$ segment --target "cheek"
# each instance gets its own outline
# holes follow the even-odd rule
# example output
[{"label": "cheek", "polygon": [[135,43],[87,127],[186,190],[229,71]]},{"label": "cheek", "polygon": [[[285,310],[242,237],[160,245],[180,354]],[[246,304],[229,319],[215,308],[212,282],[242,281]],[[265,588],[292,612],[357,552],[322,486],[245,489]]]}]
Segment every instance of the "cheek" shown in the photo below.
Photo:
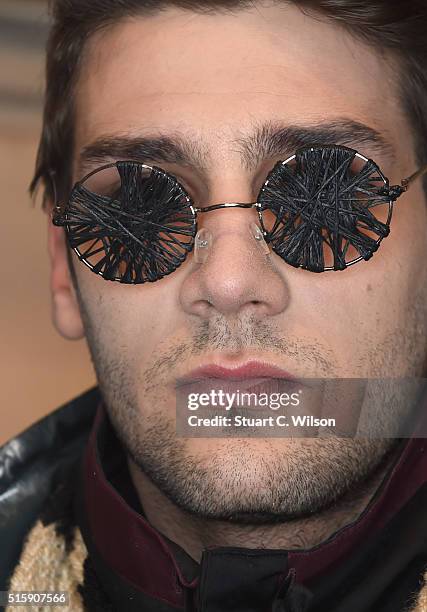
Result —
[{"label": "cheek", "polygon": [[125,360],[130,364],[135,362],[137,369],[141,368],[152,359],[153,353],[158,350],[160,345],[171,337],[177,328],[177,319],[176,292],[170,279],[163,279],[157,283],[149,283],[142,285],[124,285],[99,278],[79,263],[78,282],[86,316],[85,327],[89,326],[92,339],[109,358]]},{"label": "cheek", "polygon": [[[337,360],[339,377],[403,375],[418,367],[425,357],[425,339],[427,328],[427,267],[424,263],[427,257],[427,215],[424,201],[418,202],[405,202],[405,208],[396,209],[392,220],[390,236],[383,241],[378,252],[367,262],[362,262],[342,272],[333,272],[301,277],[301,281],[293,284],[293,319],[301,322],[304,315],[304,332],[309,333],[330,348]],[[411,215],[409,206],[413,206]]]}]

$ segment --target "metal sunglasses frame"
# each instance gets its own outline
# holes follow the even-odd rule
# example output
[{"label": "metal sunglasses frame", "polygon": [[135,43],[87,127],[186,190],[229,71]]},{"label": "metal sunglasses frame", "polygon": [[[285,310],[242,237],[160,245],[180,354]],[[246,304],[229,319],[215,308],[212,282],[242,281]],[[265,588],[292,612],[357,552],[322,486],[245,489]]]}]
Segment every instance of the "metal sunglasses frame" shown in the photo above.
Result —
[{"label": "metal sunglasses frame", "polygon": [[[385,224],[389,225],[391,221],[394,203],[409,187],[416,179],[427,173],[427,163],[408,177],[403,179],[399,185],[389,186],[389,180],[382,172],[377,164],[354,149],[340,145],[328,144],[324,145],[318,144],[298,149],[295,153],[283,161],[279,161],[269,173],[258,194],[257,201],[248,203],[238,202],[227,202],[215,204],[203,208],[194,206],[193,201],[176,177],[160,167],[149,165],[132,160],[120,160],[100,166],[90,172],[74,184],[66,203],[56,202],[52,214],[52,221],[54,225],[66,227],[67,237],[71,231],[67,219],[67,204],[71,201],[74,191],[81,186],[91,177],[101,171],[114,167],[118,164],[130,163],[151,171],[155,170],[172,179],[178,184],[193,216],[195,229],[190,248],[188,249],[183,262],[189,253],[193,250],[198,228],[198,213],[202,214],[217,210],[229,208],[237,208],[256,209],[262,231],[262,235],[268,244],[269,233],[266,229],[263,217],[263,212],[271,210],[266,208],[258,201],[269,184],[270,177],[278,166],[290,164],[301,152],[319,149],[339,149],[353,153],[355,157],[366,163],[371,162],[374,166],[385,187],[377,191],[388,198],[388,215]],[[70,247],[76,254],[79,260],[90,269],[94,271],[94,266],[82,256],[77,247]],[[366,259],[361,255],[345,264],[344,269]],[[338,271],[334,266],[327,266],[321,271]],[[379,237],[376,241],[377,247],[385,237]],[[121,277],[117,277],[111,280],[121,281]],[[95,272],[102,277],[103,272]],[[296,267],[308,270],[301,265]],[[290,265],[285,259],[281,256],[281,259]],[[55,201],[56,199],[56,191],[54,186]],[[165,275],[155,280],[161,280]]]}]

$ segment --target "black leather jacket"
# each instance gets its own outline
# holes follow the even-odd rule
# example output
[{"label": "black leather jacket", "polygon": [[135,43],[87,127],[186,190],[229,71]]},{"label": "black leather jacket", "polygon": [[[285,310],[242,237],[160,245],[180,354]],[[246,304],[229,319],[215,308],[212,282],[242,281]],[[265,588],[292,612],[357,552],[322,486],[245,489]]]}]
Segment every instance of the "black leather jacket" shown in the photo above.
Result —
[{"label": "black leather jacket", "polygon": [[0,591],[6,590],[9,577],[19,560],[25,535],[36,520],[46,499],[56,485],[65,478],[80,456],[88,436],[99,399],[99,390],[94,388],[59,408],[34,424],[0,448]]}]

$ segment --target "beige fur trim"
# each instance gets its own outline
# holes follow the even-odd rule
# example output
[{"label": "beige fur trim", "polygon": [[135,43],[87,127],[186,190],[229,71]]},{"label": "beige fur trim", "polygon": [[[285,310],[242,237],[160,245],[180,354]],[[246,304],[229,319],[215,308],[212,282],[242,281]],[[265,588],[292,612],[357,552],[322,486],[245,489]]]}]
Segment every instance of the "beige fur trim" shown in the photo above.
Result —
[{"label": "beige fur trim", "polygon": [[6,612],[21,612],[27,610],[47,612],[71,610],[78,612],[84,610],[81,597],[77,590],[77,586],[83,582],[83,562],[88,554],[79,529],[75,526],[74,533],[74,542],[72,550],[67,554],[65,550],[65,541],[63,537],[57,535],[53,524],[44,527],[41,521],[37,521],[26,537],[19,563],[15,569],[10,581],[9,591],[67,591],[69,595],[69,606],[6,606]]},{"label": "beige fur trim", "polygon": [[427,571],[424,577],[424,584],[418,596],[417,602],[415,607],[412,612],[427,612]]},{"label": "beige fur trim", "polygon": [[[65,542],[63,537],[56,534],[53,524],[45,526],[39,520],[30,531],[26,538],[20,560],[11,578],[9,591],[68,591],[70,606],[10,606],[6,607],[6,612],[20,612],[27,610],[42,612],[65,611],[80,612],[84,611],[83,603],[77,589],[78,584],[83,584],[83,563],[88,553],[79,529],[75,526],[74,535],[74,545],[69,554],[65,553]],[[416,605],[410,612],[427,612],[427,572],[424,577],[424,584],[416,599]]]}]

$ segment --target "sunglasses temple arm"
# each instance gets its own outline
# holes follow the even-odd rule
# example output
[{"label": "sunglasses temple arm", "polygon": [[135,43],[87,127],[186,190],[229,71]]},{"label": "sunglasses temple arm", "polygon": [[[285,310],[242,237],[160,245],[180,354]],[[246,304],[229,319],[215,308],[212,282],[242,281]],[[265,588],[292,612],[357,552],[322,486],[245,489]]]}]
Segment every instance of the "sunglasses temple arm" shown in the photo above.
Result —
[{"label": "sunglasses temple arm", "polygon": [[425,165],[408,177],[403,179],[402,180],[400,185],[393,185],[385,190],[381,190],[384,196],[386,195],[393,201],[397,200],[403,193],[407,191],[411,183],[421,176],[427,173],[427,165]]},{"label": "sunglasses temple arm", "polygon": [[63,226],[66,224],[65,220],[63,207],[62,207],[60,203],[58,203],[53,209],[51,214],[51,218],[53,225],[58,226]]},{"label": "sunglasses temple arm", "polygon": [[411,183],[419,177],[424,175],[427,174],[427,163],[426,165],[422,167],[414,173],[401,181],[401,186],[405,189],[407,189]]}]

